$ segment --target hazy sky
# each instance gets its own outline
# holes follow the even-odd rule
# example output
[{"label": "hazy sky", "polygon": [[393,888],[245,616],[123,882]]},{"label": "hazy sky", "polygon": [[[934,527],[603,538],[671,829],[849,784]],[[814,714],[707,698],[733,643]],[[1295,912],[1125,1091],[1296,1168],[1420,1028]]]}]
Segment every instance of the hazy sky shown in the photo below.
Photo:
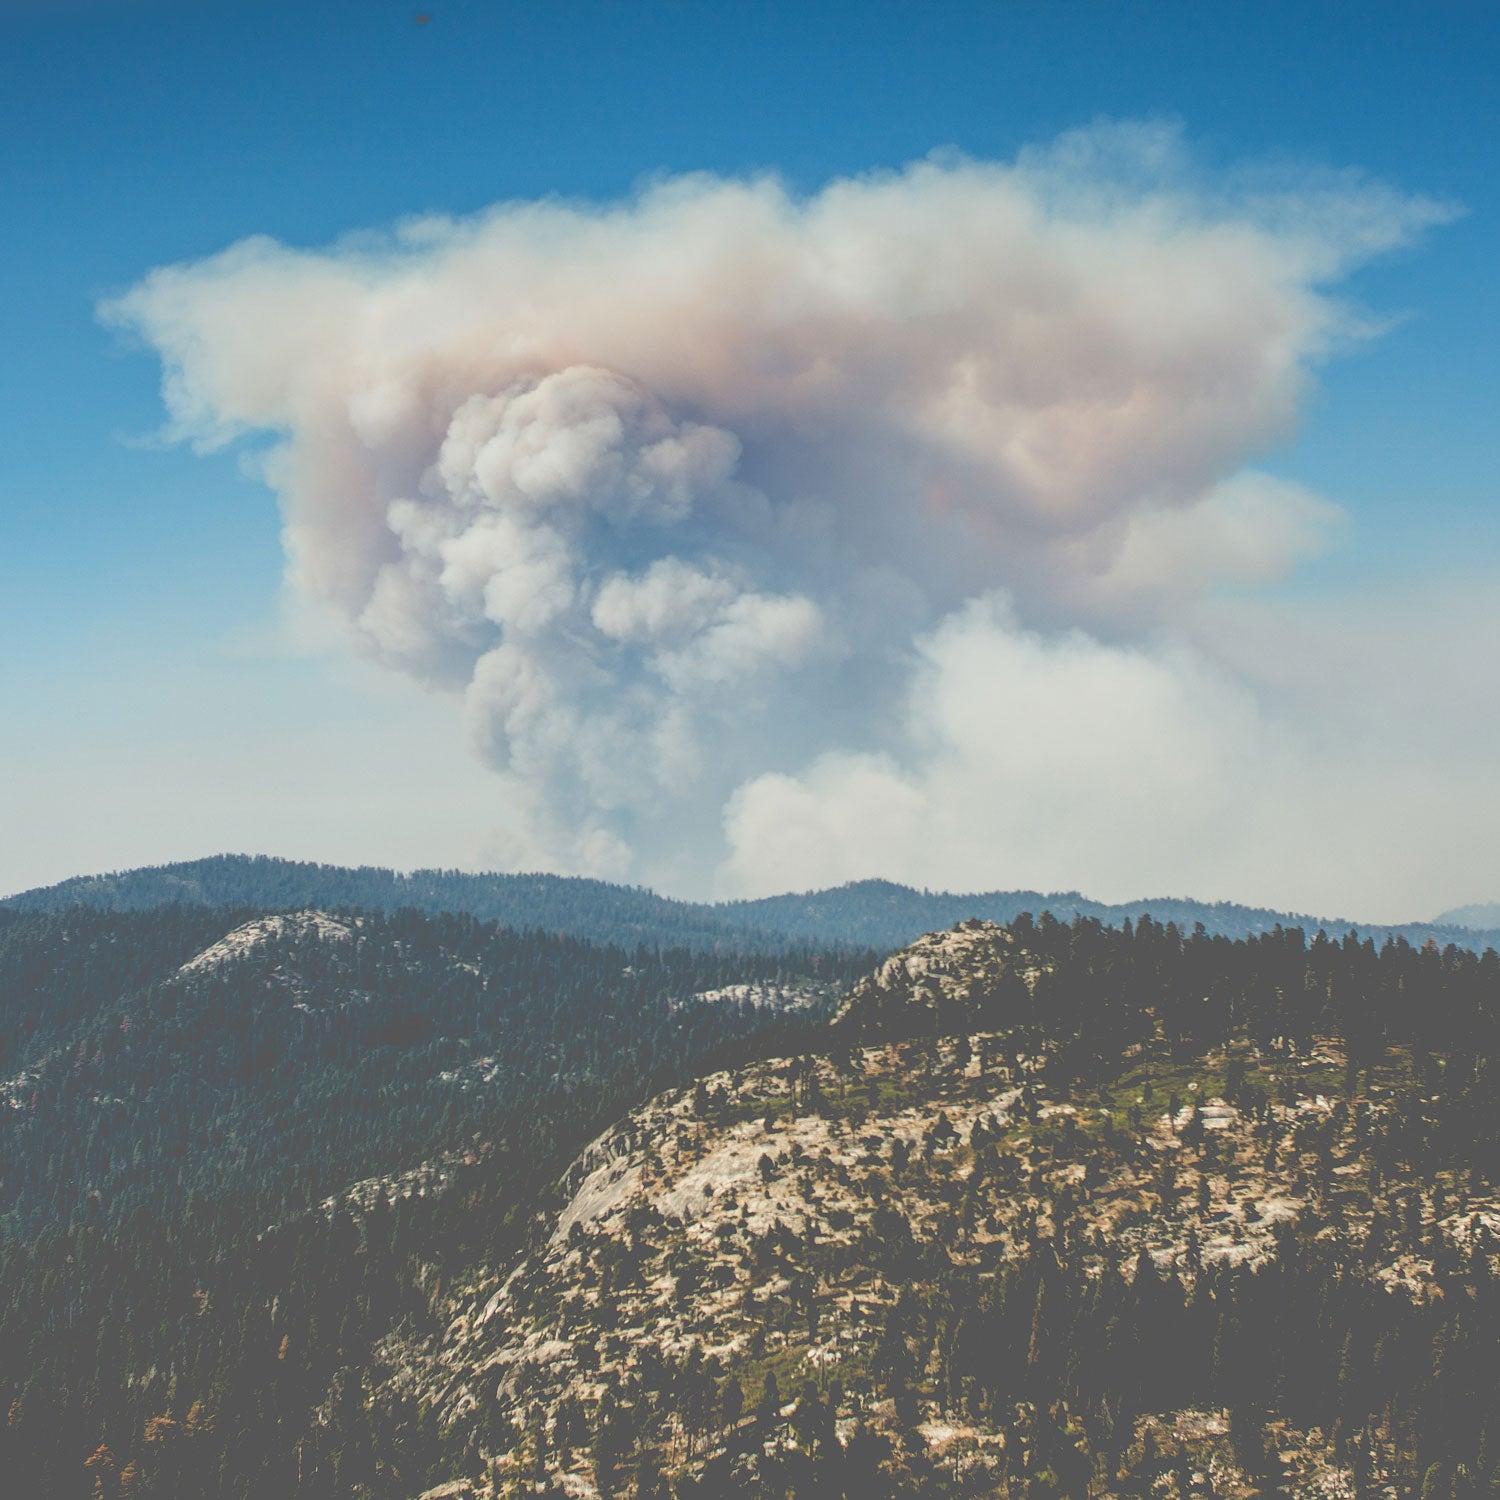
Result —
[{"label": "hazy sky", "polygon": [[1500,207],[1495,6],[1247,4],[461,4],[307,3],[6,3],[0,6],[6,357],[0,364],[0,889],[228,849],[385,864],[583,870],[693,894],[747,894],[879,874],[930,886],[1079,888],[1104,899],[1179,893],[1393,921],[1500,894],[1500,550],[1494,518],[1500,384]]}]

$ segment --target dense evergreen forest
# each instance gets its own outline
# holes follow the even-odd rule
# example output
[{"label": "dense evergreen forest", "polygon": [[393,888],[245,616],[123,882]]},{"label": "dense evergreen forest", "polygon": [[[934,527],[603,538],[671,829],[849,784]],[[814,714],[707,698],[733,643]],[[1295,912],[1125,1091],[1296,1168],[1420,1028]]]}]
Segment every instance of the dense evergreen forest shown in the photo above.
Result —
[{"label": "dense evergreen forest", "polygon": [[[1047,1059],[1030,1088],[1059,1099],[1109,1101],[1096,1135],[1068,1119],[1044,1148],[1048,1164],[1083,1164],[1079,1189],[1032,1201],[1017,1214],[1021,1254],[953,1258],[941,1241],[919,1242],[898,1216],[878,1248],[903,1293],[883,1321],[869,1374],[899,1413],[928,1380],[954,1415],[989,1421],[1011,1435],[1000,1470],[1003,1493],[1055,1497],[1101,1491],[1108,1475],[1122,1495],[1214,1493],[1189,1442],[1141,1443],[1141,1413],[1224,1410],[1230,1449],[1258,1494],[1293,1494],[1274,1440],[1284,1426],[1323,1433],[1359,1500],[1384,1493],[1430,1500],[1500,1495],[1500,1204],[1500,957],[1460,951],[1276,932],[1241,943],[1142,923],[1121,933],[1021,919],[1010,934],[1039,973],[1029,987],[1008,967],[967,986],[962,998],[869,992],[840,1024],[842,1033],[885,1038],[1000,1030],[1008,1047]],[[1206,1260],[1191,1223],[1180,1269],[1100,1237],[1088,1200],[1144,1158],[1153,1177],[1143,1205],[1171,1220],[1195,1191],[1204,1209],[1220,1174],[1263,1195],[1279,1167],[1306,1205],[1275,1228],[1273,1252],[1262,1261]],[[1164,1161],[1142,1152],[1140,1104],[1123,1112],[1124,1080],[1182,1078],[1198,1070],[1214,1080],[1249,1127],[1243,1156],[1206,1128],[1188,1093],[1163,1101],[1180,1125],[1181,1155]],[[1020,1160],[994,1139],[978,1148],[959,1222],[984,1214],[993,1179],[1040,1177],[1041,1152]],[[920,1493],[950,1493],[914,1447],[899,1458],[855,1489],[900,1494],[891,1472]],[[838,1494],[852,1455],[828,1447],[831,1478],[816,1478],[816,1447],[802,1455],[802,1486],[774,1481],[764,1493]],[[711,1474],[695,1494],[733,1493]]]},{"label": "dense evergreen forest", "polygon": [[[433,1283],[454,1258],[503,1253],[538,1189],[593,1132],[629,1105],[716,1059],[745,1057],[800,1036],[869,957],[785,951],[762,956],[639,947],[627,950],[450,915],[358,912],[274,915],[174,904],[148,911],[10,915],[0,929],[0,1404],[0,1467],[34,1495],[149,1494],[293,1494],[292,1466],[320,1420],[315,1410],[397,1318],[423,1316]],[[108,1482],[83,1463],[101,1446],[136,1458]],[[205,1469],[198,1450],[244,1423]],[[372,1226],[381,1269],[368,1276]]]},{"label": "dense evergreen forest", "polygon": [[[479,918],[628,946],[639,944],[764,952],[808,944],[893,950],[926,933],[974,918],[1006,923],[1023,913],[1049,912],[1060,921],[1087,916],[1113,926],[1146,915],[1188,930],[1201,923],[1212,934],[1241,938],[1293,926],[1342,938],[1354,923],[1226,903],[1160,897],[1110,906],[1074,892],[996,891],[963,894],[921,891],[882,880],[862,880],[829,890],[708,904],[671,900],[646,889],[585,879],[533,874],[509,875],[427,870],[405,874],[370,866],[355,869],[260,857],[221,857],[72,880],[9,897],[0,907],[42,913],[83,905],[121,912],[175,903],[255,908],[344,907],[389,911],[407,908],[433,913],[462,911]],[[1431,922],[1416,921],[1389,927],[1362,925],[1361,934],[1381,942],[1386,936],[1480,948],[1500,942],[1500,931],[1456,925],[1460,913]],[[1486,909],[1472,908],[1476,921]]]},{"label": "dense evergreen forest", "polygon": [[[1356,1495],[1436,1500],[1500,1493],[1500,1323],[1489,1220],[1500,1170],[1500,958],[1463,949],[1273,932],[1238,940],[1155,922],[1031,919],[967,935],[978,960],[880,969],[828,1028],[832,996],[874,965],[872,955],[606,947],[452,914],[227,911],[178,902],[139,912],[69,911],[0,919],[0,1469],[8,1494],[87,1499],[318,1497],[407,1500],[439,1482],[552,1484],[570,1452],[613,1497],[920,1497],[1215,1493],[1190,1444],[1142,1418],[1191,1406],[1226,1411],[1246,1493],[1297,1494],[1276,1457],[1277,1425],[1317,1431],[1349,1461]],[[834,1245],[739,1225],[705,1249],[663,1219],[638,1224],[627,1243],[568,1240],[596,1285],[649,1287],[656,1253],[684,1317],[711,1305],[737,1257],[776,1287],[741,1363],[639,1348],[607,1322],[569,1399],[548,1405],[540,1383],[512,1410],[448,1400],[459,1376],[439,1356],[462,1309],[453,1290],[540,1252],[563,1167],[600,1128],[660,1089],[776,1055],[800,1056],[787,1095],[697,1093],[700,1127],[813,1112],[854,1141],[882,1109],[935,1110],[923,1151],[866,1136],[848,1238]],[[1149,1181],[1139,1212],[1153,1224],[1208,1223],[1225,1175],[1304,1206],[1278,1226],[1269,1260],[1219,1263],[1179,1262],[1125,1252],[1088,1217],[1111,1182]],[[868,1339],[831,1380],[791,1382],[792,1357],[850,1289]],[[569,1348],[585,1348],[565,1282],[529,1273],[486,1339],[568,1325]],[[1025,1079],[1016,1122],[963,1138],[946,1115],[1006,1067]],[[915,1428],[924,1411],[1004,1438],[983,1469],[936,1462]],[[1163,1100],[1176,1124],[1170,1173],[1152,1149],[1140,1102],[1190,1076],[1204,1091]],[[1186,1102],[1214,1088],[1240,1112],[1235,1161]],[[402,1374],[424,1357],[441,1378],[429,1391]],[[1333,1112],[1301,1110],[1309,1087]]]},{"label": "dense evergreen forest", "polygon": [[[1237,942],[1144,922],[1123,930],[1022,919],[1005,932],[976,928],[922,944],[859,985],[820,1053],[730,1075],[630,1120],[611,1147],[612,1177],[579,1177],[567,1234],[542,1242],[498,1291],[492,1277],[451,1302],[452,1332],[405,1346],[389,1386],[432,1402],[453,1445],[447,1471],[475,1496],[589,1482],[609,1496],[776,1500],[1127,1496],[1470,1497],[1500,1493],[1500,1203],[1500,962],[1494,954],[1314,939],[1292,930]],[[621,1184],[617,1209],[589,1210],[609,1181]]]}]

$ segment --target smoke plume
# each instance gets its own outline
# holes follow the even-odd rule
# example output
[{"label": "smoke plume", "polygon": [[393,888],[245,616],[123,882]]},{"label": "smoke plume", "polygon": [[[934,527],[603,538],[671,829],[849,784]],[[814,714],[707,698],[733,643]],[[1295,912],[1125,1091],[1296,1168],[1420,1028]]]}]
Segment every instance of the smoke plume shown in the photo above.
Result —
[{"label": "smoke plume", "polygon": [[[172,435],[206,449],[270,434],[263,468],[282,505],[290,587],[333,611],[361,652],[460,699],[467,735],[503,780],[493,846],[508,862],[684,884],[716,871],[725,890],[912,869],[912,848],[959,851],[945,883],[1091,878],[1086,826],[1122,861],[1139,839],[1218,847],[1239,835],[1225,804],[1245,768],[1289,753],[1252,689],[1191,641],[1194,601],[1274,581],[1325,544],[1342,519],[1336,506],[1250,466],[1292,431],[1318,362],[1373,330],[1334,295],[1349,271],[1443,216],[1438,207],[1348,175],[1273,182],[1264,174],[1200,172],[1170,128],[1113,125],[1076,133],[1005,165],[942,157],[797,194],[776,179],[665,178],[620,204],[508,203],[470,220],[426,219],[310,252],[255,238],[203,261],[159,269],[103,310],[160,354]],[[969,830],[1000,799],[1012,813],[983,817],[991,874]]]}]

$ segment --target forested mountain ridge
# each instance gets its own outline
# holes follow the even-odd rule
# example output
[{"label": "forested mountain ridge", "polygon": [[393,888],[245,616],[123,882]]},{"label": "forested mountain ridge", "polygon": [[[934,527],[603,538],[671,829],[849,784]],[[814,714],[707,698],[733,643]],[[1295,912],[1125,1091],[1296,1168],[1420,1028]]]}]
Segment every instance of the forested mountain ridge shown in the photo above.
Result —
[{"label": "forested mountain ridge", "polygon": [[628,1051],[639,1077],[651,1077],[775,1023],[782,1006],[813,996],[826,1008],[856,960],[599,948],[564,936],[517,932],[462,915],[306,912],[274,914],[175,905],[129,914],[80,908],[0,928],[0,1101],[9,1106],[9,1125],[0,1134],[0,1215],[21,1224],[66,1221],[93,1195],[107,1194],[114,1209],[152,1209],[187,1189],[281,1212],[307,1206],[352,1179],[416,1164],[482,1130],[526,1128],[526,1114],[505,1126],[506,1100],[554,1099],[558,1108],[606,1109],[620,1096],[614,1058]]},{"label": "forested mountain ridge", "polygon": [[1276,933],[1238,942],[1141,923],[1121,931],[1024,919],[1007,929],[977,923],[920,941],[857,984],[821,1046],[799,1056],[717,1072],[637,1110],[578,1157],[520,1261],[483,1268],[444,1300],[440,1335],[397,1334],[380,1348],[371,1409],[429,1408],[452,1445],[453,1478],[433,1494],[895,1500],[899,1497],[1268,1496],[1490,1496],[1500,1484],[1500,1200],[1500,959]]},{"label": "forested mountain ridge", "polygon": [[534,874],[473,874],[435,869],[403,873],[376,867],[349,868],[269,858],[225,855],[202,860],[75,879],[0,900],[0,911],[48,912],[82,905],[123,912],[178,903],[278,909],[347,907],[384,911],[465,912],[484,920],[582,937],[596,942],[764,952],[805,943],[893,951],[929,931],[945,930],[968,918],[1008,923],[1023,913],[1049,912],[1060,921],[1087,916],[1111,925],[1146,915],[1188,930],[1200,922],[1210,934],[1243,937],[1294,926],[1340,939],[1352,929],[1379,942],[1398,935],[1413,943],[1457,944],[1478,950],[1500,943],[1500,925],[1478,906],[1432,921],[1381,926],[1245,906],[1165,897],[1111,905],[1087,899],[1076,892],[994,891],[969,894],[921,891],[882,880],[861,880],[831,889],[743,901],[696,903],[665,898],[649,890],[582,878]]},{"label": "forested mountain ridge", "polygon": [[[819,952],[755,954],[601,946],[453,914],[242,910],[176,904],[128,913],[82,907],[0,923],[0,1469],[25,1492],[49,1497],[344,1494],[336,1467],[298,1454],[332,1385],[366,1369],[369,1344],[403,1318],[423,1317],[431,1286],[478,1252],[505,1254],[535,1192],[593,1132],[649,1093],[726,1058],[752,1058],[806,1033],[869,958]],[[388,1214],[381,1288],[350,1279],[352,1253]]]},{"label": "forested mountain ridge", "polygon": [[718,921],[708,907],[669,900],[646,890],[582,878],[547,875],[476,875],[455,871],[427,870],[404,873],[377,867],[350,868],[254,856],[223,855],[190,862],[73,879],[6,898],[0,908],[28,912],[54,912],[82,906],[115,911],[143,911],[174,904],[261,909],[344,908],[389,912],[408,909],[430,914],[464,913],[482,920],[631,947],[637,944],[716,950],[764,951],[790,945],[785,937],[756,929],[753,923]]},{"label": "forested mountain ridge", "polygon": [[79,908],[0,920],[0,1471],[18,1492],[65,1500],[377,1500],[546,1493],[624,1500],[1038,1500],[1078,1496],[1288,1496],[1457,1500],[1496,1492],[1500,1324],[1500,957],[1272,931],[1239,941],[1159,923],[1020,918],[926,935],[892,956],[609,948],[447,913],[202,908],[179,903],[131,913]]}]

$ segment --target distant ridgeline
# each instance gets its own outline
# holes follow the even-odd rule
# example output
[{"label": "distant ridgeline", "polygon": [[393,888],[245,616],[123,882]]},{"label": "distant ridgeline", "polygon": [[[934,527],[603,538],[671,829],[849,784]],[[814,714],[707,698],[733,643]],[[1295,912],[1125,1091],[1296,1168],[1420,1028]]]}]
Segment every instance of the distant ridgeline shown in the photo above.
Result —
[{"label": "distant ridgeline", "polygon": [[1292,927],[1340,939],[1352,930],[1381,944],[1387,937],[1480,949],[1500,945],[1500,908],[1462,907],[1438,921],[1381,926],[1229,904],[1162,898],[1113,905],[1090,900],[1074,892],[1000,891],[966,894],[920,891],[886,881],[865,880],[828,890],[722,903],[694,903],[665,898],[647,889],[582,878],[537,874],[474,874],[429,869],[405,874],[377,867],[350,868],[270,858],[230,855],[73,880],[0,900],[0,911],[53,912],[82,906],[114,911],[136,911],[176,904],[264,909],[351,909],[465,914],[523,929],[540,929],[612,944],[682,947],[718,951],[769,951],[803,944],[894,950],[922,935],[974,917],[1006,924],[1024,912],[1048,912],[1063,922],[1083,915],[1113,926],[1145,914],[1189,932],[1200,922],[1209,934],[1240,938]]}]

